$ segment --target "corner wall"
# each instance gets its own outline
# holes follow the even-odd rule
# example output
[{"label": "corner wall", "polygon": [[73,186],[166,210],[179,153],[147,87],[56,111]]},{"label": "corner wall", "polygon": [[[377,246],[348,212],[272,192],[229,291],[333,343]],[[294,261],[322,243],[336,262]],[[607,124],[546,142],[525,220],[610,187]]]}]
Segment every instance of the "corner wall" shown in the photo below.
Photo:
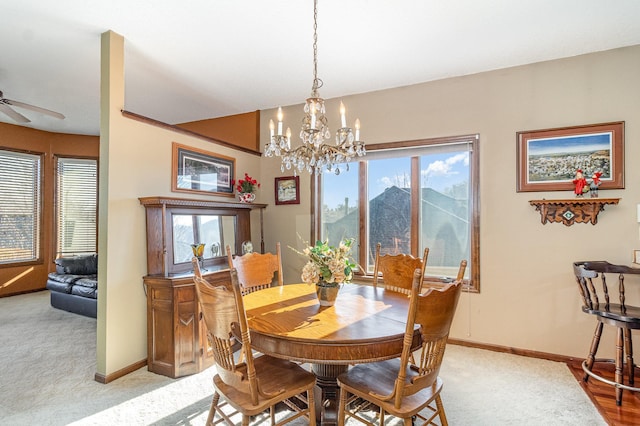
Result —
[{"label": "corner wall", "polygon": [[[115,32],[102,33],[101,98],[101,148],[99,233],[99,293],[97,345],[97,374],[106,377],[147,359],[147,346],[146,300],[142,278],[146,273],[146,234],[145,211],[137,198],[149,196],[168,196],[229,201],[229,197],[201,196],[171,192],[172,141],[235,158],[237,175],[260,170],[260,157],[248,154],[166,129],[123,117],[121,112],[125,107],[124,72],[124,39]],[[256,202],[263,202],[259,193]],[[252,233],[258,232],[253,226]]]}]

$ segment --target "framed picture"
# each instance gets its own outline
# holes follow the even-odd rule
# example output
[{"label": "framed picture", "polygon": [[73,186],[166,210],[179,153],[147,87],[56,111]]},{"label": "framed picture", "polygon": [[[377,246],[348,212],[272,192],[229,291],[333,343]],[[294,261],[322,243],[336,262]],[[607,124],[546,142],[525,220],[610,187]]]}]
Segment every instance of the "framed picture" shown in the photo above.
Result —
[{"label": "framed picture", "polygon": [[599,189],[617,189],[624,188],[624,122],[616,122],[541,130],[517,132],[517,192],[573,190],[577,170],[582,170],[584,177],[589,181],[596,172],[601,173]]},{"label": "framed picture", "polygon": [[232,184],[235,174],[235,159],[174,142],[172,157],[172,191],[179,192],[204,193],[210,195],[234,196],[234,189]]},{"label": "framed picture", "polygon": [[285,204],[300,204],[299,187],[299,176],[290,176],[286,177],[275,177],[275,201],[276,205]]}]

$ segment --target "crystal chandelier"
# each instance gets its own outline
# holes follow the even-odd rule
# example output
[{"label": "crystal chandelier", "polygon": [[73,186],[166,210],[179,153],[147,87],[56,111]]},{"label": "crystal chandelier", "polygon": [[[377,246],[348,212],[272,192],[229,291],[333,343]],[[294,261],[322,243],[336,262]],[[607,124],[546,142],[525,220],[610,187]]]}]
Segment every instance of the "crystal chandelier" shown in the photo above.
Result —
[{"label": "crystal chandelier", "polygon": [[278,107],[277,120],[277,132],[274,122],[270,119],[270,139],[265,148],[266,157],[280,156],[282,160],[281,171],[293,170],[294,175],[306,169],[310,173],[321,174],[324,170],[339,175],[342,167],[349,171],[348,163],[354,158],[365,155],[366,151],[364,142],[360,140],[360,122],[357,118],[354,123],[355,133],[346,123],[346,111],[344,105],[340,102],[341,127],[336,131],[335,146],[324,142],[331,138],[325,111],[324,99],[320,97],[318,90],[323,84],[322,80],[317,77],[317,0],[314,0],[314,28],[313,51],[314,78],[310,97],[306,100],[300,135],[302,142],[300,146],[292,149],[291,144],[291,131],[289,127],[283,135],[283,116],[282,109]]}]

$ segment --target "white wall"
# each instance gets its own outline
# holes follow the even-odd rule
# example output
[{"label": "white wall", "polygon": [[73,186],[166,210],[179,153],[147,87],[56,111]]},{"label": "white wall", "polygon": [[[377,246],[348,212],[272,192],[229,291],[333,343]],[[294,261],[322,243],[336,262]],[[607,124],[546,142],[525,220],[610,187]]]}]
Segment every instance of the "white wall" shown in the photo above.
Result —
[{"label": "white wall", "polygon": [[[594,319],[580,311],[580,300],[570,264],[578,260],[605,260],[629,264],[632,259],[632,250],[640,248],[636,208],[640,200],[640,169],[634,165],[640,154],[640,45],[615,50],[341,98],[346,105],[349,121],[359,117],[362,122],[362,137],[368,144],[480,133],[480,206],[481,294],[462,294],[451,337],[470,341],[571,356],[585,357],[595,324]],[[597,225],[578,224],[568,227],[562,224],[540,224],[540,216],[528,202],[532,199],[573,198],[573,192],[516,193],[516,132],[523,131],[625,120],[625,190],[600,190],[600,197],[621,197],[620,205],[607,207],[599,216]],[[310,210],[309,175],[301,174],[301,205],[275,205],[272,190],[266,190],[275,177],[294,173],[281,173],[279,159],[262,158],[262,201],[270,204],[265,213],[267,249],[282,242],[285,282],[298,282],[303,259],[288,249],[289,245],[299,247],[297,234],[309,239],[311,219]],[[302,116],[302,105],[284,107],[285,121],[296,136]],[[261,111],[261,147],[269,139],[268,120],[275,117],[276,110]],[[330,125],[333,130],[339,122],[338,109],[339,99],[327,100]],[[628,284],[630,300],[640,300],[640,285]],[[614,350],[610,334],[602,341],[602,350]]]}]

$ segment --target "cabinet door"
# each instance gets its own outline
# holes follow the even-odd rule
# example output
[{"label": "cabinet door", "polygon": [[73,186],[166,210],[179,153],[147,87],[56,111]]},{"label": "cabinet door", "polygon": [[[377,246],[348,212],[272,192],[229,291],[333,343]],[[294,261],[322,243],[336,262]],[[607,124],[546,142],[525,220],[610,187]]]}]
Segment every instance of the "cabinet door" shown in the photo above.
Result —
[{"label": "cabinet door", "polygon": [[173,315],[173,293],[171,288],[166,286],[162,287],[161,286],[149,285],[148,290],[147,302],[148,344],[148,369],[152,372],[169,376],[174,378],[174,364]]},{"label": "cabinet door", "polygon": [[199,370],[200,349],[199,351],[200,331],[199,311],[196,307],[197,302],[194,285],[177,288],[175,294],[175,306],[176,310],[175,327],[176,334],[175,339],[175,358],[176,376],[180,376],[197,373]]}]

